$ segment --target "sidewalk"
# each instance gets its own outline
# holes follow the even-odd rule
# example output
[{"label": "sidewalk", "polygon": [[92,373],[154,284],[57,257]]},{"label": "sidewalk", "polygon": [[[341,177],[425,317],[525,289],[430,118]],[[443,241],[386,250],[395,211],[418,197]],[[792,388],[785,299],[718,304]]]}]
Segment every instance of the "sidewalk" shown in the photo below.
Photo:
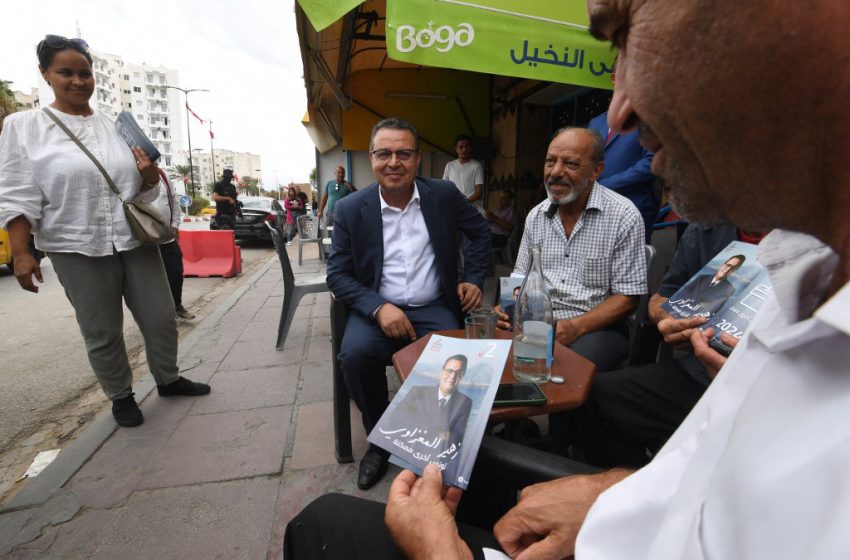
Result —
[{"label": "sidewalk", "polygon": [[[182,376],[212,384],[212,394],[199,398],[158,398],[149,374],[133,388],[146,420],[140,428],[118,428],[108,412],[93,422],[89,429],[4,507],[0,515],[0,555],[4,558],[188,559],[203,558],[244,559],[281,558],[284,526],[302,507],[321,494],[332,491],[384,500],[396,467],[377,486],[366,492],[356,489],[356,464],[338,465],[333,456],[332,379],[328,293],[314,294],[301,300],[283,352],[274,350],[283,294],[280,264],[275,256],[180,342],[179,360]],[[292,260],[296,275],[322,272],[325,266],[318,259],[317,248],[307,246],[302,267]],[[358,459],[367,447],[356,408],[352,408],[354,455]],[[290,246],[290,256],[297,256],[297,249]]]}]

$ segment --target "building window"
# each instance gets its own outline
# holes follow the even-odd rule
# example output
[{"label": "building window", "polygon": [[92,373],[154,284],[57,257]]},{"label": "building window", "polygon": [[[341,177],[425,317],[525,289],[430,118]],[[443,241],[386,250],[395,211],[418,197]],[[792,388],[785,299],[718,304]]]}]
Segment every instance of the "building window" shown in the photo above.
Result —
[{"label": "building window", "polygon": [[141,87],[137,86],[134,86],[133,89],[134,92],[141,93]]},{"label": "building window", "polygon": [[123,77],[124,80],[129,80],[129,75],[125,74]]}]

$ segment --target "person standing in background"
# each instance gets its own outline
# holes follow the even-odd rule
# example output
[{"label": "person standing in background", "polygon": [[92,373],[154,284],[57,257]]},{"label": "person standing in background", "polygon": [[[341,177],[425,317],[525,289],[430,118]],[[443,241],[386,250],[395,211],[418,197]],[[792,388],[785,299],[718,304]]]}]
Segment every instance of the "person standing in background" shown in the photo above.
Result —
[{"label": "person standing in background", "polygon": [[341,165],[336,168],[335,180],[327,182],[318,210],[317,217],[321,219],[326,215],[325,222],[328,226],[333,226],[333,214],[336,202],[349,194],[357,190],[351,183],[345,180],[345,170]]},{"label": "person standing in background", "polygon": [[178,317],[188,320],[192,319],[196,316],[187,310],[182,304],[183,271],[183,256],[179,244],[179,228],[181,220],[181,213],[177,195],[172,188],[166,174],[162,169],[157,169],[163,186],[157,198],[156,203],[162,215],[170,217],[171,228],[175,238],[171,241],[161,244],[159,248],[174,303],[175,312]]}]

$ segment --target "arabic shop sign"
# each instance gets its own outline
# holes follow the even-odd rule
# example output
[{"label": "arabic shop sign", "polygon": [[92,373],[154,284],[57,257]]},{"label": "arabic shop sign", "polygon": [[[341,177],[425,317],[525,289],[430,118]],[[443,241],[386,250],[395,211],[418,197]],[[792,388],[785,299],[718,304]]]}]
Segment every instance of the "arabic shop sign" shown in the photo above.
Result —
[{"label": "arabic shop sign", "polygon": [[389,0],[387,4],[387,48],[390,58],[417,64],[514,76],[600,88],[611,89],[614,53],[607,44],[594,40],[587,31],[586,4],[584,0],[478,0],[474,3],[460,0]]}]

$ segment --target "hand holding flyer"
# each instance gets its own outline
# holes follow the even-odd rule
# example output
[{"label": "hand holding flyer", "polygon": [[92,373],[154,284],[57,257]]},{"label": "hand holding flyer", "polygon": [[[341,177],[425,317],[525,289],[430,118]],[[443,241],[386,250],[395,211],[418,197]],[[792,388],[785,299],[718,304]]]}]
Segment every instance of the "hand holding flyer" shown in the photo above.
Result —
[{"label": "hand holding flyer", "polygon": [[490,339],[470,340],[431,335],[431,338],[398,393],[369,436],[368,441],[388,451],[395,457],[390,460],[420,474],[427,464],[436,464],[443,473],[443,483],[466,489],[469,478],[511,345],[511,341]]}]

